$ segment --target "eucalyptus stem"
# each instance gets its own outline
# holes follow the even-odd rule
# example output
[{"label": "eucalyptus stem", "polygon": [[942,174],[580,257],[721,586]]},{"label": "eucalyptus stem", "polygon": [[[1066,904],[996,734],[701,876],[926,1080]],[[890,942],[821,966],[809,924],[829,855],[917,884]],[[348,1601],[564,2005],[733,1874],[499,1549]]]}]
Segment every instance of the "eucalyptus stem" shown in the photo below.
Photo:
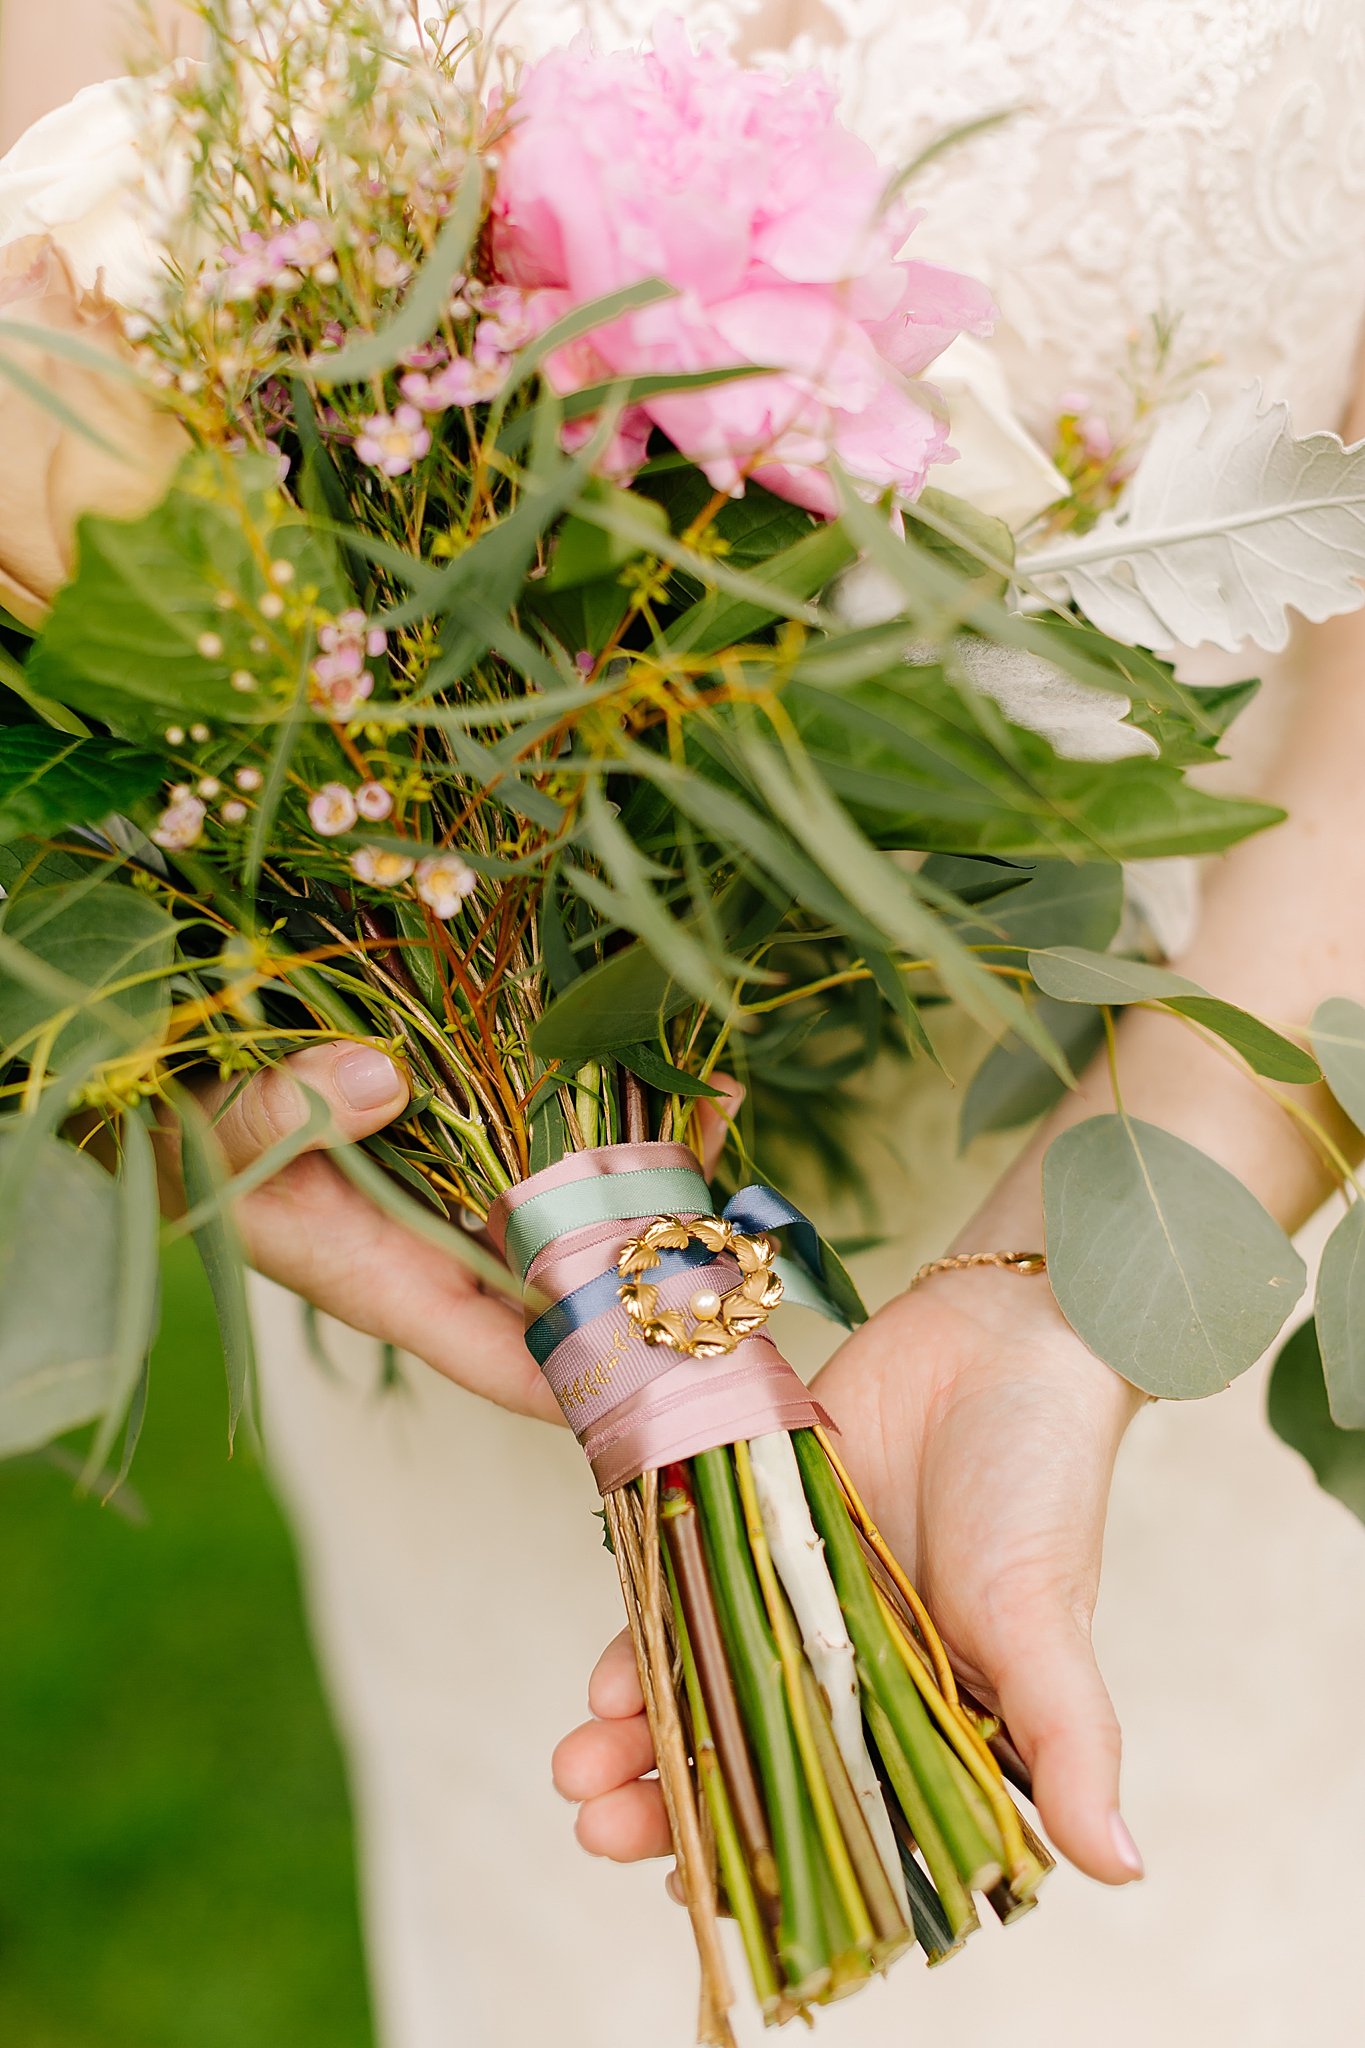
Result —
[{"label": "eucalyptus stem", "polygon": [[711,1450],[694,1456],[692,1468],[710,1570],[729,1659],[745,1709],[748,1732],[763,1781],[781,1883],[782,1919],[778,1934],[778,1952],[797,2003],[812,2003],[828,1983],[830,1958],[817,1886],[817,1845],[808,1838],[800,1764],[787,1711],[780,1660],[767,1621],[741,1517],[733,1467],[726,1450]]}]

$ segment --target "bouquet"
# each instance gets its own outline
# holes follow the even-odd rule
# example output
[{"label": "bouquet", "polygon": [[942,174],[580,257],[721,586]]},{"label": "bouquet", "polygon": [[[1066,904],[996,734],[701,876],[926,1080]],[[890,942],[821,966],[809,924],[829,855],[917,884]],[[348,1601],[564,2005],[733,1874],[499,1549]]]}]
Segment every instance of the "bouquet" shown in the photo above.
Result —
[{"label": "bouquet", "polygon": [[[420,31],[378,0],[206,2],[207,59],[119,92],[142,215],[125,218],[119,266],[97,265],[56,204],[5,252],[0,389],[29,437],[5,525],[0,938],[0,1449],[12,1454],[87,1425],[86,1483],[114,1490],[137,1443],[156,1311],[158,1119],[180,1119],[188,1212],[219,1306],[234,1426],[250,1399],[251,1343],[232,1200],[325,1134],[325,1106],[232,1181],[194,1091],[336,1037],[384,1048],[410,1076],[410,1108],[386,1134],[331,1156],[373,1201],[527,1306],[527,1341],[594,1467],[628,1614],[702,1974],[700,2039],[726,2042],[732,1992],[716,1926],[729,1913],[769,2023],[852,1992],[916,1942],[938,1963],[977,1925],[977,1895],[1007,1922],[1029,1910],[1051,1859],[1010,1794],[1029,1782],[1005,1730],[959,1687],[930,1617],[860,1501],[823,1415],[765,1330],[784,1296],[851,1326],[866,1314],[835,1249],[765,1175],[766,1131],[839,1122],[838,1084],[886,1051],[934,1060],[934,1007],[958,1003],[998,1040],[965,1097],[967,1130],[1010,1127],[1046,1108],[1130,1001],[1163,1004],[1272,1082],[1319,1076],[1302,1046],[1156,964],[1123,913],[1123,861],[1217,852],[1280,815],[1190,781],[1255,685],[1188,690],[1161,656],[1177,638],[1275,641],[1290,602],[1316,617],[1359,601],[1358,457],[1251,404],[1212,425],[1197,398],[1166,415],[1135,473],[1012,528],[925,481],[951,454],[951,420],[923,374],[954,335],[989,332],[990,297],[969,279],[907,257],[909,173],[890,178],[837,120],[825,81],[744,70],[662,22],[651,53],[556,52],[519,77],[450,9]],[[1095,1352],[1154,1393],[1209,1392],[1258,1356],[1293,1303],[1296,1254],[1245,1189],[1196,1151],[1118,1107],[1058,1139],[1047,1161],[1047,1265],[1064,1311]],[[702,1111],[727,1069],[747,1084],[717,1198],[700,1168]],[[1320,1032],[1322,1064],[1347,1107],[1364,1089],[1365,1020],[1348,1004]]]}]

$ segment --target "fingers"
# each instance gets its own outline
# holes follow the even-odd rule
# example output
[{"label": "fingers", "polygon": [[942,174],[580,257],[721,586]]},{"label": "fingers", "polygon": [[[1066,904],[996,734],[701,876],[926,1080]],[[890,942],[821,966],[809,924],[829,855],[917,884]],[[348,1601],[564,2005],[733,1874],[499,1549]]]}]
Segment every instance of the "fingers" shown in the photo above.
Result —
[{"label": "fingers", "polygon": [[276,1067],[262,1070],[238,1091],[215,1127],[231,1171],[240,1172],[272,1145],[307,1121],[308,1103],[295,1082],[301,1082],[325,1100],[332,1112],[333,1130],[317,1139],[315,1148],[334,1142],[353,1142],[382,1128],[407,1105],[408,1084],[396,1064],[376,1048],[346,1042],[307,1048]]},{"label": "fingers", "polygon": [[589,1680],[588,1702],[591,1713],[600,1720],[616,1720],[642,1714],[644,1705],[632,1641],[628,1629],[621,1631],[602,1654]]},{"label": "fingers", "polygon": [[1099,1881],[1120,1886],[1143,1876],[1142,1860],[1119,1811],[1120,1727],[1085,1631],[1070,1618],[1058,1616],[1050,1626],[1023,1627],[1018,1644],[1002,1667],[991,1675],[1007,1726],[1031,1770],[1035,1801],[1049,1837],[1070,1861]]},{"label": "fingers", "polygon": [[588,1853],[622,1863],[666,1856],[671,1853],[671,1842],[663,1799],[657,1780],[633,1783],[584,1804],[575,1823],[575,1837]]},{"label": "fingers", "polygon": [[589,1687],[589,1705],[597,1718],[575,1730],[558,1744],[552,1760],[552,1778],[561,1795],[582,1805],[574,1830],[581,1846],[591,1854],[625,1862],[667,1855],[672,1847],[662,1795],[657,1781],[643,1776],[654,1769],[653,1742],[646,1719],[629,1632],[622,1632],[608,1647],[593,1672]]},{"label": "fingers", "polygon": [[698,1123],[702,1136],[704,1173],[708,1179],[713,1177],[729,1132],[728,1120],[736,1118],[746,1092],[744,1086],[727,1074],[715,1073],[710,1077],[712,1086],[719,1090],[723,1099],[718,1102],[710,1098],[702,1098],[698,1108]]}]

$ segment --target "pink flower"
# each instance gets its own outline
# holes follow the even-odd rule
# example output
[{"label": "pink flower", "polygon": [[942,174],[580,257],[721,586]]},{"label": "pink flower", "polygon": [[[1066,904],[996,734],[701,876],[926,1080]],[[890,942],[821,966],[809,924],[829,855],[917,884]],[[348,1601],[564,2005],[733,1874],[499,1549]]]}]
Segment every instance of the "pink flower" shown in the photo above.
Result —
[{"label": "pink flower", "polygon": [[417,867],[417,894],[438,919],[446,920],[456,915],[464,900],[477,888],[478,875],[456,854],[449,852],[421,859]]},{"label": "pink flower", "polygon": [[393,415],[377,414],[363,421],[355,443],[355,450],[361,461],[380,470],[385,476],[396,477],[410,470],[414,462],[427,453],[431,445],[431,434],[423,423],[421,414],[412,404],[398,405]]},{"label": "pink flower", "polygon": [[917,217],[900,206],[881,211],[885,177],[870,151],[834,118],[834,88],[817,72],[792,78],[741,68],[710,46],[693,53],[679,21],[667,16],[655,26],[655,51],[598,55],[584,39],[552,53],[525,73],[502,152],[492,220],[492,256],[501,281],[522,288],[520,306],[483,294],[478,336],[509,350],[528,323],[537,332],[569,308],[657,274],[675,286],[680,296],[640,310],[551,355],[546,369],[557,390],[568,392],[617,375],[770,364],[776,374],[652,399],[625,415],[607,467],[620,475],[639,467],[651,426],[656,425],[724,491],[740,492],[748,476],[820,513],[835,511],[834,485],[819,466],[833,455],[873,494],[890,486],[902,500],[917,495],[929,467],[951,455],[944,407],[912,382],[960,331],[988,334],[995,308],[983,286],[950,270],[895,258]]},{"label": "pink flower", "polygon": [[415,863],[410,858],[364,846],[353,853],[350,859],[351,871],[357,879],[372,886],[391,887],[403,882],[412,874]]},{"label": "pink flower", "polygon": [[383,784],[373,781],[367,781],[359,786],[355,794],[356,807],[360,816],[370,822],[379,822],[388,817],[393,809],[393,795]]},{"label": "pink flower", "polygon": [[206,816],[206,805],[197,798],[190,796],[181,785],[172,794],[172,801],[162,812],[150,836],[158,846],[171,851],[187,850],[195,845],[201,834]]},{"label": "pink flower", "polygon": [[309,801],[308,814],[314,829],[323,836],[335,836],[351,829],[357,818],[357,808],[354,796],[348,787],[340,783],[332,782],[323,785]]},{"label": "pink flower", "polygon": [[308,695],[311,704],[336,716],[345,717],[373,693],[374,677],[365,665],[366,656],[382,655],[388,640],[382,628],[366,628],[365,613],[350,609],[319,629],[318,640],[323,651],[310,667]]},{"label": "pink flower", "polygon": [[414,371],[401,378],[401,388],[405,398],[426,412],[437,412],[451,406],[463,407],[489,400],[498,394],[506,380],[507,360],[500,357],[491,361],[474,361],[457,356],[431,377]]}]

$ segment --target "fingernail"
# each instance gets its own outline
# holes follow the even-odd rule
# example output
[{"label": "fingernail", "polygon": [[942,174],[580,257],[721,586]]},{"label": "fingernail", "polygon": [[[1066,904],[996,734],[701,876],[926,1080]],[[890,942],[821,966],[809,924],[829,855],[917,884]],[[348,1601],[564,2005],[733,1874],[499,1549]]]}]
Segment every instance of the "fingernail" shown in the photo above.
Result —
[{"label": "fingernail", "polygon": [[355,1112],[373,1110],[391,1101],[402,1092],[403,1083],[395,1064],[385,1055],[372,1048],[359,1047],[345,1053],[337,1060],[334,1070],[334,1083],[344,1103]]},{"label": "fingernail", "polygon": [[1141,1855],[1120,1813],[1116,1809],[1110,1815],[1110,1829],[1115,1851],[1121,1863],[1138,1879],[1144,1876],[1144,1867]]}]

